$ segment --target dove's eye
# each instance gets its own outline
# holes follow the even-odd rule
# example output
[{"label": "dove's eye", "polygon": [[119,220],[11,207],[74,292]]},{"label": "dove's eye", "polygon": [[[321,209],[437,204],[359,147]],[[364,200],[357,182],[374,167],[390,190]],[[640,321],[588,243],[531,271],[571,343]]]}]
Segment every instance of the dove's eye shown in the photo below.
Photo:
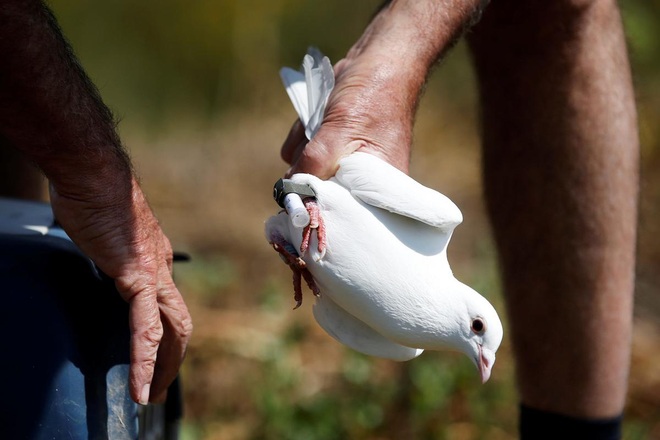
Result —
[{"label": "dove's eye", "polygon": [[485,331],[486,327],[484,320],[481,318],[476,318],[472,321],[471,325],[471,329],[474,333],[478,335],[482,335]]}]

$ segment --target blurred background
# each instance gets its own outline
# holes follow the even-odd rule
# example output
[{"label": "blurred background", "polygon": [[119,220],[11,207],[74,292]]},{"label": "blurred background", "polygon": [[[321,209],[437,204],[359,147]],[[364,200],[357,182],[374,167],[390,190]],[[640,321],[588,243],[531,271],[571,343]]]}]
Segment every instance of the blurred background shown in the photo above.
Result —
[{"label": "blurred background", "polygon": [[[193,315],[195,330],[181,375],[185,401],[183,439],[196,439],[515,439],[517,408],[509,343],[505,337],[490,382],[481,386],[475,367],[463,354],[427,352],[411,362],[397,363],[362,356],[341,346],[321,330],[311,316],[312,297],[308,293],[302,307],[295,312],[290,272],[264,239],[263,221],[278,210],[271,197],[272,186],[287,168],[279,156],[279,148],[296,116],[277,74],[280,66],[298,67],[308,45],[316,45],[336,63],[359,36],[381,0],[336,0],[331,3],[307,0],[115,0],[104,2],[85,0],[51,0],[52,7],[74,49],[106,102],[120,119],[120,133],[133,158],[148,196],[176,250],[191,254],[192,261],[176,265],[175,276]],[[411,176],[452,198],[464,213],[465,222],[456,230],[448,256],[457,277],[483,293],[503,311],[494,250],[481,196],[480,157],[476,127],[476,97],[472,71],[465,47],[461,42],[433,74],[419,111]],[[638,101],[642,147],[642,184],[634,349],[625,432],[627,439],[660,438],[660,221],[660,0],[622,0],[621,4],[629,37]]]}]

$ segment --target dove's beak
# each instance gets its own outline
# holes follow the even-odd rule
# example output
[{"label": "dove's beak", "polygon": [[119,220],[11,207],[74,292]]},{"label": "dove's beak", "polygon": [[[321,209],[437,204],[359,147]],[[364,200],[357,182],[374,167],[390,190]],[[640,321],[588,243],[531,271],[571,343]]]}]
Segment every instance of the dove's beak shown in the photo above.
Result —
[{"label": "dove's beak", "polygon": [[489,378],[491,374],[491,370],[495,360],[495,354],[479,345],[478,359],[476,359],[476,363],[481,377],[482,383],[485,383]]}]

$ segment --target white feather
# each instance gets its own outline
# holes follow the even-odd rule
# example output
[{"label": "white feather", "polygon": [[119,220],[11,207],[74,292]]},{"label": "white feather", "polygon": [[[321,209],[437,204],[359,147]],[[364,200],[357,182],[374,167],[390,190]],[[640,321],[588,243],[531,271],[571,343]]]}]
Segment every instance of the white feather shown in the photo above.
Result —
[{"label": "white feather", "polygon": [[280,70],[280,75],[288,95],[306,130],[306,137],[311,140],[318,130],[322,122],[328,98],[334,86],[334,73],[330,60],[314,47],[310,47],[303,60],[301,71],[285,67]]}]

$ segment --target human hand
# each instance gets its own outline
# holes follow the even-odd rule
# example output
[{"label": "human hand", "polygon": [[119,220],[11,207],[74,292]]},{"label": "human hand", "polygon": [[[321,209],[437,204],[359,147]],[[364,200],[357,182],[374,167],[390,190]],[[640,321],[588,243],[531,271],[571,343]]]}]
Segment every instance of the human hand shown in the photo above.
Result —
[{"label": "human hand", "polygon": [[91,258],[101,271],[115,280],[115,284],[122,298],[128,302],[130,307],[129,318],[131,334],[130,391],[133,400],[144,405],[150,402],[160,402],[164,400],[167,388],[177,375],[186,353],[186,349],[192,330],[191,318],[182,297],[172,280],[172,262],[173,256],[171,244],[161,229],[136,180],[132,177],[116,183],[111,189],[91,197],[68,191],[60,191],[51,184],[51,203],[55,217],[69,236],[87,256]]},{"label": "human hand", "polygon": [[328,100],[323,123],[311,141],[306,138],[304,126],[299,119],[295,122],[282,147],[281,152],[282,158],[292,166],[287,172],[287,176],[302,172],[313,174],[323,179],[327,179],[335,174],[339,160],[355,151],[364,151],[378,156],[407,173],[412,135],[413,118],[415,107],[416,97],[410,103],[410,96],[401,96],[400,91],[405,90],[404,85],[399,83],[395,71],[382,64],[382,60],[375,57],[361,57],[356,58],[347,57],[335,65],[335,86]]},{"label": "human hand", "polygon": [[384,5],[369,24],[358,41],[350,49],[346,57],[335,65],[335,87],[329,98],[322,126],[310,142],[307,141],[301,121],[295,123],[282,147],[281,153],[283,160],[292,165],[285,175],[305,172],[327,179],[336,173],[339,159],[358,150],[374,154],[407,173],[412,139],[412,129],[418,101],[427,76],[436,61],[479,16],[486,3],[482,0],[401,0]]}]

